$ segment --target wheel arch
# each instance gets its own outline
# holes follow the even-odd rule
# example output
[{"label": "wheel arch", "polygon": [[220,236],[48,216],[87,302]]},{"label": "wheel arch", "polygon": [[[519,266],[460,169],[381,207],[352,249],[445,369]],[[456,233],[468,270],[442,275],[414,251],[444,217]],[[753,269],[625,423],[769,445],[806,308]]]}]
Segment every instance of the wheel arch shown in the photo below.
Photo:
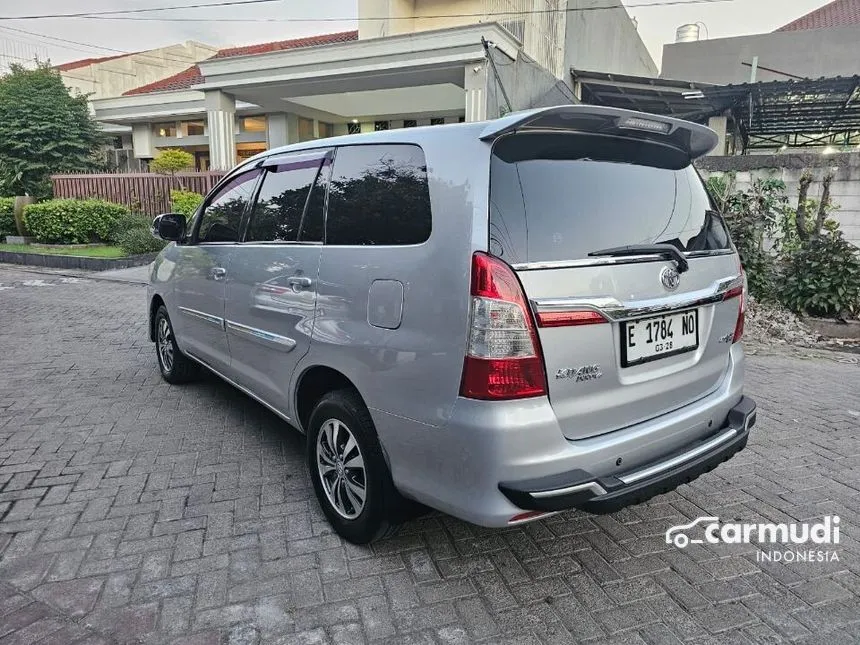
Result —
[{"label": "wheel arch", "polygon": [[155,327],[155,316],[160,306],[164,305],[164,301],[160,295],[155,294],[150,301],[149,310],[149,337],[151,342],[156,342]]},{"label": "wheel arch", "polygon": [[323,365],[311,365],[305,367],[297,379],[294,394],[294,405],[297,427],[306,434],[310,417],[317,402],[328,392],[344,389],[349,389],[355,392],[367,408],[367,402],[353,381],[339,370]]}]

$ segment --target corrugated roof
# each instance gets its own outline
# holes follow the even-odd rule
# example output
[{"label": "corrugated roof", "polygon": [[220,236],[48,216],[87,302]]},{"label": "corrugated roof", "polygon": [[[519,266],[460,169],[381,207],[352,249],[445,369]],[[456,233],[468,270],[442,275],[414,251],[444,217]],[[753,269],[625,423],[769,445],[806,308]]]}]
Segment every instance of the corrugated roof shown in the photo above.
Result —
[{"label": "corrugated roof", "polygon": [[776,30],[778,32],[833,28],[860,25],[860,0],[836,0]]},{"label": "corrugated roof", "polygon": [[[218,59],[249,55],[256,55],[298,48],[329,45],[337,43],[354,41],[358,39],[358,31],[348,31],[288,40],[263,43],[252,45],[228,48],[218,51],[211,59]],[[124,96],[187,89],[202,82],[203,78],[199,66],[195,65],[179,73],[166,78],[125,92]]]}]

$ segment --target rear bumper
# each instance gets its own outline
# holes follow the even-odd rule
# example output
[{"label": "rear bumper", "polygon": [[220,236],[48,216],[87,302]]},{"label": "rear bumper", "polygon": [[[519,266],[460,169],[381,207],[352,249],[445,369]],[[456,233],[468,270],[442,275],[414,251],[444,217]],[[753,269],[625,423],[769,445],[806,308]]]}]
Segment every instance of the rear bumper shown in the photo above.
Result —
[{"label": "rear bumper", "polygon": [[756,424],[756,403],[748,397],[744,397],[729,413],[726,425],[715,433],[681,448],[651,464],[647,464],[632,471],[610,476],[599,477],[580,469],[547,477],[522,481],[499,483],[499,490],[517,507],[525,510],[551,512],[575,508],[598,514],[610,513],[631,505],[643,502],[656,495],[662,494],[693,480],[731,458],[746,446],[750,430]]},{"label": "rear bumper", "polygon": [[[742,448],[754,417],[744,426],[738,426],[736,410],[743,409],[744,354],[741,342],[731,346],[729,365],[722,383],[713,392],[688,406],[625,429],[584,439],[567,440],[547,397],[498,402],[459,398],[445,425],[431,426],[370,408],[396,487],[408,497],[469,522],[488,527],[503,527],[534,519],[534,515],[579,506],[595,511],[601,505],[591,498],[602,497],[603,509],[623,506],[665,490],[712,467],[712,458],[723,460]],[[726,429],[745,428],[714,448],[654,474],[626,484],[619,477],[641,472],[708,443]],[[559,499],[516,494],[546,492],[594,482],[579,496],[553,495]]]}]

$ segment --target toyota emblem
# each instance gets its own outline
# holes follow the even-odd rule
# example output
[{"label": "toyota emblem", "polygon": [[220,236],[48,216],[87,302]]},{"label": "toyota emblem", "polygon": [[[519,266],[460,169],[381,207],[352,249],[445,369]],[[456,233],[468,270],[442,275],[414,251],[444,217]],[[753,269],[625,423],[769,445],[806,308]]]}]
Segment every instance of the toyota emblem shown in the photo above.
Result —
[{"label": "toyota emblem", "polygon": [[660,279],[664,287],[669,291],[674,291],[680,286],[680,273],[673,267],[665,267],[661,270]]}]

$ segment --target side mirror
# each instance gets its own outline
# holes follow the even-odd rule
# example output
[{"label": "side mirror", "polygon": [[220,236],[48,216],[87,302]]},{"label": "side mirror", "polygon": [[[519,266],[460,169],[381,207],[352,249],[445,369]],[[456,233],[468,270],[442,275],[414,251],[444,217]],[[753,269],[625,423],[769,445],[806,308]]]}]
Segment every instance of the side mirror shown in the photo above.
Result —
[{"label": "side mirror", "polygon": [[184,215],[177,213],[167,213],[157,216],[153,222],[152,229],[153,235],[167,241],[179,241],[184,239],[186,231],[186,220]]}]

